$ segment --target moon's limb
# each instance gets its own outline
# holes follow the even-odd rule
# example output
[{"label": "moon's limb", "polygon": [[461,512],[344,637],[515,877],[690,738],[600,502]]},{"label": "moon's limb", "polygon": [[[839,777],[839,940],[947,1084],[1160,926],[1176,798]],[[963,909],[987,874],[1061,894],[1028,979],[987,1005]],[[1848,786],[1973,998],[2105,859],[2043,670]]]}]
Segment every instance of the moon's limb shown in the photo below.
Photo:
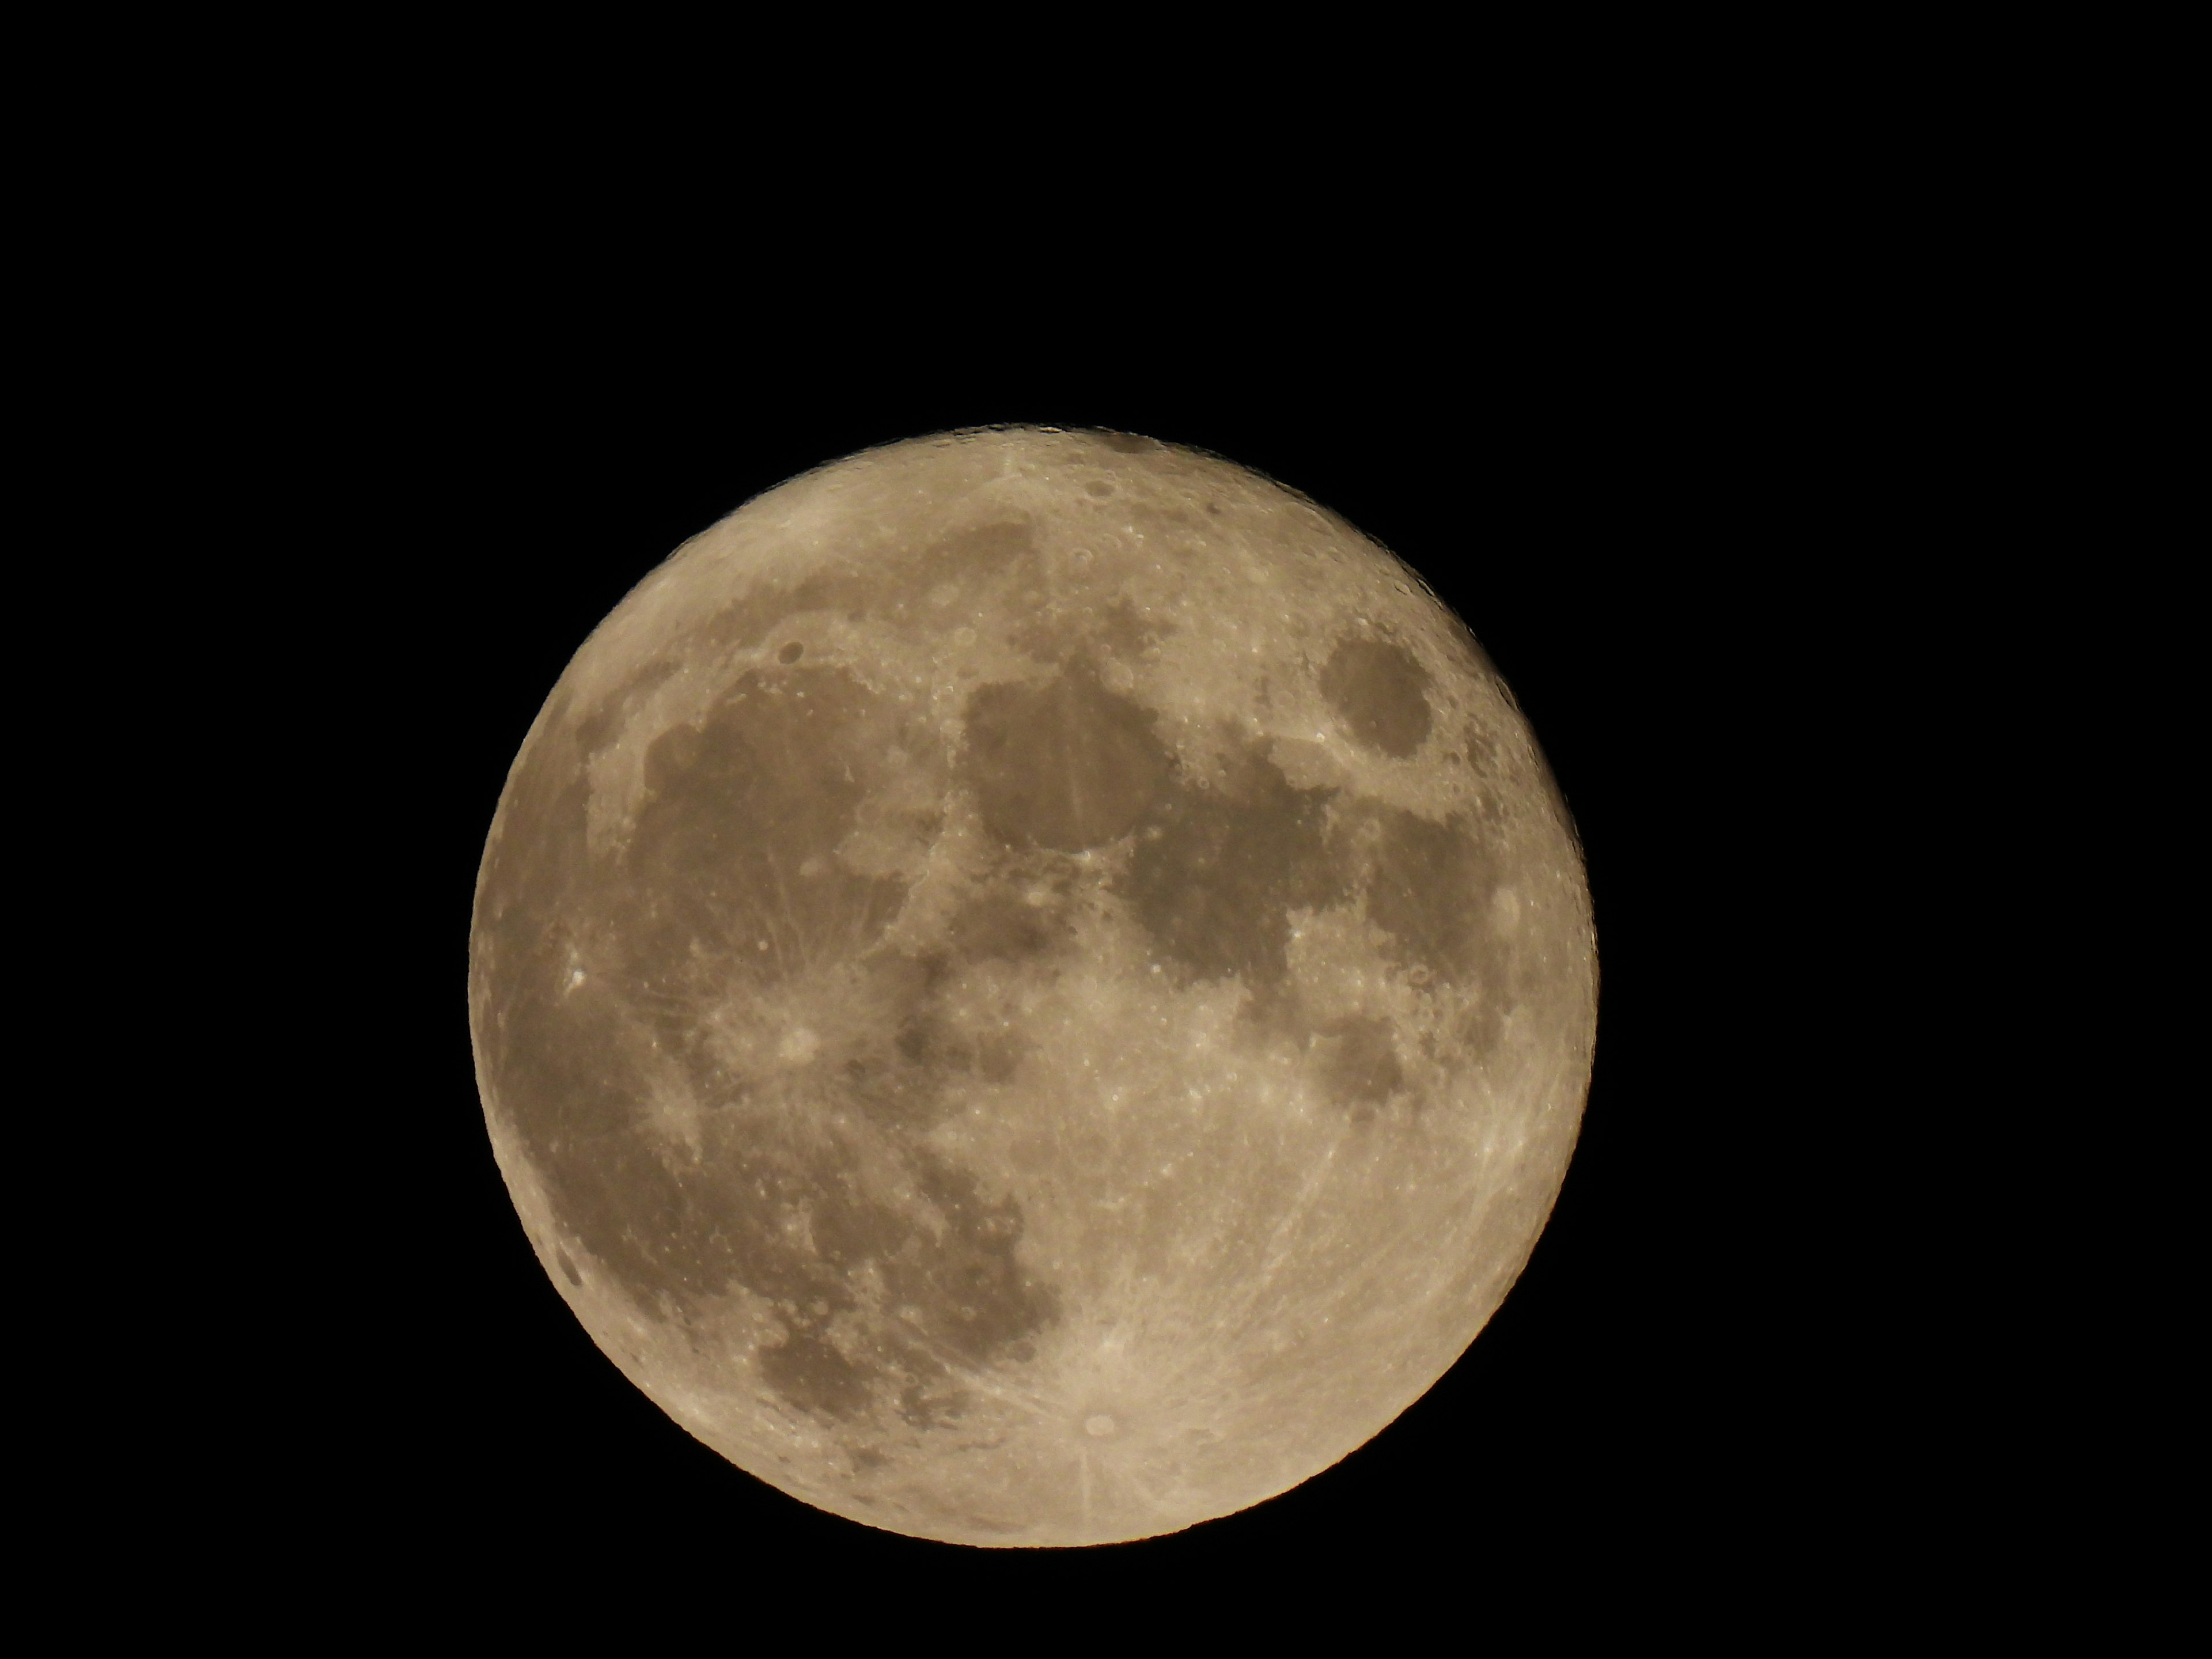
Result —
[{"label": "moon's limb", "polygon": [[851,459],[771,490],[678,551],[580,650],[523,744],[487,842],[471,940],[471,1022],[489,1129],[518,1208],[553,1281],[606,1353],[679,1422],[742,1468],[822,1508],[900,1532],[977,1544],[1077,1544],[1158,1534],[1261,1501],[1333,1463],[1379,1430],[1446,1370],[1502,1299],[1550,1212],[1578,1127],[1595,1029],[1595,960],[1586,885],[1570,826],[1523,720],[1467,632],[1382,550],[1299,497],[1223,461],[1121,436],[1028,429],[917,441]]}]

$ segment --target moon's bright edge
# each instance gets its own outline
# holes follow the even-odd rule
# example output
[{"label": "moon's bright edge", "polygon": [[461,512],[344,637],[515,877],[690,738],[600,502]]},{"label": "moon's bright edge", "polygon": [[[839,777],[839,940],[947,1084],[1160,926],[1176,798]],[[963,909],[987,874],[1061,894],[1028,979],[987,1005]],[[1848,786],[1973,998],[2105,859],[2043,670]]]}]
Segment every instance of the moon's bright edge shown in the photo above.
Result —
[{"label": "moon's bright edge", "polygon": [[1588,891],[1571,823],[1525,722],[1466,629],[1383,550],[1304,498],[1219,459],[1116,434],[1014,428],[918,440],[848,459],[771,490],[684,546],[626,599],[568,665],[514,761],[483,853],[471,943],[470,1012],[486,1122],[520,1216],[550,1279],[605,1353],[678,1423],[736,1464],[805,1502],[877,1527],[970,1545],[1079,1545],[1164,1534],[1263,1501],[1332,1465],[1386,1425],[1451,1366],[1505,1296],[1549,1213],[1576,1140],[1595,1032],[1596,959]]}]

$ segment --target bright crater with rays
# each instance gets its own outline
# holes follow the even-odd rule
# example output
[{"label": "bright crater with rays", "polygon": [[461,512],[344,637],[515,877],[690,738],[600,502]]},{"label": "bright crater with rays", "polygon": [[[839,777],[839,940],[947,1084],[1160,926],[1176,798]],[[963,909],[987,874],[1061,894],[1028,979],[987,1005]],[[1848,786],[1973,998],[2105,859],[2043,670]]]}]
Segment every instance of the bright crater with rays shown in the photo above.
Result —
[{"label": "bright crater with rays", "polygon": [[1121,435],[1019,428],[924,439],[851,458],[771,490],[678,550],[593,633],[556,685],[516,758],[485,848],[471,934],[471,1016],[487,1124],[517,1209],[549,1275],[603,1351],[673,1418],[734,1463],[806,1502],[876,1527],[971,1545],[1072,1545],[1147,1537],[1237,1510],[1294,1486],[1370,1439],[1446,1371],[1498,1306],[1534,1245],[1571,1157],[1589,1073],[1597,975],[1588,893],[1570,823],[1524,721],[1468,632],[1386,552],[1304,499],[1223,460]]}]

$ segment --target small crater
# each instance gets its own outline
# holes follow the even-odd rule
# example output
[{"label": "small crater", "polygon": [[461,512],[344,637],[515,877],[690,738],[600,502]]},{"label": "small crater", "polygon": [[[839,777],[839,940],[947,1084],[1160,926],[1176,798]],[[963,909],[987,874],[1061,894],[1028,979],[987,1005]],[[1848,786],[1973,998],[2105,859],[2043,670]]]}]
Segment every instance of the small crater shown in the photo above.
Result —
[{"label": "small crater", "polygon": [[1085,1425],[1085,1432],[1091,1437],[1102,1438],[1114,1435],[1118,1426],[1114,1417],[1105,1413],[1094,1413],[1087,1419]]},{"label": "small crater", "polygon": [[565,1250],[556,1246],[556,1259],[557,1265],[572,1286],[580,1288],[584,1281],[578,1268]]},{"label": "small crater", "polygon": [[1390,641],[1360,638],[1344,641],[1332,655],[1321,675],[1321,690],[1357,740],[1390,757],[1401,759],[1413,755],[1430,731],[1432,717],[1426,694],[1431,680],[1426,670],[1401,647]]},{"label": "small crater", "polygon": [[1102,480],[1095,480],[1085,486],[1086,494],[1094,498],[1103,499],[1111,496],[1115,492],[1114,485]]},{"label": "small crater", "polygon": [[795,664],[804,655],[805,647],[801,641],[793,641],[786,643],[777,653],[777,660],[783,665]]},{"label": "small crater", "polygon": [[1155,441],[1137,435],[1116,432],[1103,432],[1096,434],[1099,441],[1109,449],[1123,453],[1143,453],[1158,449],[1161,446]]}]

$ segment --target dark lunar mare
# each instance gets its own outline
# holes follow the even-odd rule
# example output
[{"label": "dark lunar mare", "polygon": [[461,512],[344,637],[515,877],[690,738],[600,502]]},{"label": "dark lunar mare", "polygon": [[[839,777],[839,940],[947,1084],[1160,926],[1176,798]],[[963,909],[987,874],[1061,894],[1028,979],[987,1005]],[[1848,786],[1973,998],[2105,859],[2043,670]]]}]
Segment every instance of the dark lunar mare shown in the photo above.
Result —
[{"label": "dark lunar mare", "polygon": [[[942,966],[908,961],[878,947],[904,895],[902,883],[850,873],[835,860],[900,717],[848,677],[831,669],[744,675],[700,721],[662,734],[646,755],[644,797],[626,842],[595,856],[586,840],[582,757],[552,720],[514,779],[507,825],[488,864],[479,903],[480,982],[504,994],[479,1012],[479,1037],[495,1094],[548,1190],[559,1224],[637,1301],[685,1324],[738,1287],[774,1304],[784,1332],[760,1357],[766,1382],[795,1407],[842,1419],[888,1405],[920,1426],[947,1420],[961,1408],[954,1370],[1016,1353],[1054,1316],[1054,1297],[1018,1266],[1021,1213],[918,1141],[951,1068],[895,1045],[892,1032],[915,1029]],[[707,1044],[706,1000],[750,985],[763,990],[852,963],[891,1009],[880,1050],[847,1056],[809,1099],[792,1100],[786,1080],[735,1075]],[[670,1069],[707,1109],[690,1146],[652,1127],[653,1077]],[[895,1198],[864,1178],[863,1136],[890,1152],[910,1189]],[[872,1278],[882,1307],[862,1307],[858,1286]]]},{"label": "dark lunar mare", "polygon": [[1010,844],[1073,852],[1108,844],[1125,836],[1162,788],[1170,762],[1153,732],[1151,715],[1137,704],[1103,688],[1087,663],[1078,660],[1042,684],[1019,683],[981,687],[969,700],[961,771],[992,834]]},{"label": "dark lunar mare", "polygon": [[1398,759],[1411,757],[1428,735],[1432,717],[1426,694],[1431,680],[1426,670],[1401,645],[1387,641],[1353,636],[1340,642],[1327,661],[1320,678],[1320,689],[1355,738],[1370,747]]},{"label": "dark lunar mare", "polygon": [[1237,745],[1215,778],[1179,774],[1148,809],[1139,828],[1133,859],[1119,890],[1164,957],[1191,977],[1212,979],[1236,975],[1259,991],[1280,987],[1287,971],[1286,952],[1292,908],[1320,908],[1337,901],[1345,892],[1344,872],[1327,847],[1327,809],[1334,791],[1294,789],[1278,767],[1256,748]]},{"label": "dark lunar mare", "polygon": [[[981,687],[973,696],[957,773],[1006,854],[999,878],[956,910],[939,950],[907,957],[882,944],[907,895],[902,880],[854,873],[836,859],[890,751],[935,753],[911,713],[802,654],[740,677],[699,720],[663,732],[644,756],[642,798],[620,844],[593,853],[586,838],[585,756],[554,711],[520,764],[479,899],[479,982],[503,994],[479,1011],[479,1036],[495,1096],[546,1185],[561,1228],[637,1301],[689,1326],[737,1289],[771,1304],[782,1329],[759,1358],[763,1380],[793,1407],[843,1420],[890,1408],[918,1427],[951,1421],[962,1409],[957,1371],[1024,1355],[1058,1312],[1054,1293],[1021,1269],[1021,1212],[921,1141],[969,1076],[1003,1080],[1019,1065],[1019,1039],[963,1039],[935,1007],[937,991],[963,960],[1030,961],[1066,947],[1065,924],[1018,895],[1074,851],[1134,836],[1116,891],[1180,980],[1237,978],[1280,1018],[1299,1018],[1287,980],[1291,913],[1358,900],[1399,964],[1482,990],[1472,1036],[1487,1047],[1515,982],[1512,954],[1489,920],[1497,873],[1474,828],[1292,786],[1261,746],[1230,738],[1203,776],[1172,759],[1142,706],[1109,691],[1079,659],[1043,681]],[[845,992],[880,1012],[880,1032],[832,1055],[805,1079],[737,1068],[713,1047],[709,1005],[843,971]],[[1387,1020],[1352,1015],[1309,1033],[1324,1085],[1358,1117],[1395,1096],[1405,1079]],[[1339,651],[1360,673],[1340,687],[1369,738],[1387,749],[1426,730],[1419,684],[1401,665]],[[653,1125],[654,1078],[673,1076],[702,1109],[690,1142]],[[867,1144],[888,1153],[904,1177],[896,1197],[866,1178]],[[603,742],[612,721],[578,728]]]}]

